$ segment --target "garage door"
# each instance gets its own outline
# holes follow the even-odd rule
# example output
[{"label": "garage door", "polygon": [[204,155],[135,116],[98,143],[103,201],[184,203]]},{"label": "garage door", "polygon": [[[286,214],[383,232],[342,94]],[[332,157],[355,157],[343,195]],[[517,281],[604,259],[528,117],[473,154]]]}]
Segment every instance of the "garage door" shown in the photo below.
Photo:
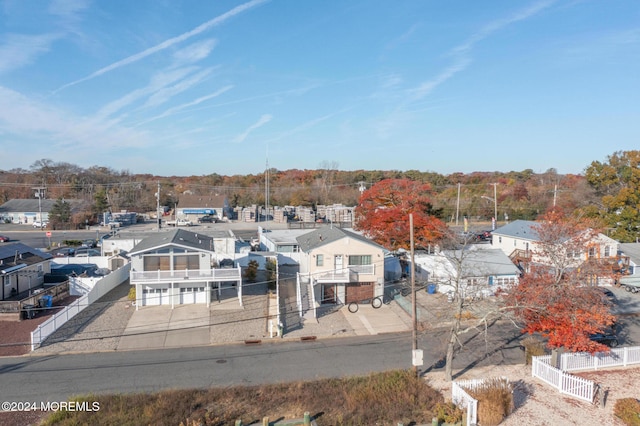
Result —
[{"label": "garage door", "polygon": [[169,303],[168,294],[167,296],[168,290],[167,288],[158,288],[154,289],[143,289],[143,306],[147,306],[160,305]]},{"label": "garage door", "polygon": [[184,287],[180,289],[180,303],[182,304],[207,303],[206,296],[205,287]]},{"label": "garage door", "polygon": [[374,282],[363,282],[361,283],[348,283],[346,287],[346,294],[345,296],[347,304],[353,302],[359,302],[372,299],[374,294]]}]

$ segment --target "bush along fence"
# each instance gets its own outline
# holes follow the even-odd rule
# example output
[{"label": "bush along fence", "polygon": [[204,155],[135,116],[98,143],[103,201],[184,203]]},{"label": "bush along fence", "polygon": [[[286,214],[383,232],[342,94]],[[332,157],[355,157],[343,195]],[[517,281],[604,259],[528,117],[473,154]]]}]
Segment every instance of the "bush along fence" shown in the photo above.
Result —
[{"label": "bush along fence", "polygon": [[[478,399],[475,399],[471,394],[475,395],[480,394],[489,389],[499,389],[506,390],[510,395],[512,392],[511,386],[506,376],[501,378],[479,379],[475,379],[452,382],[452,400],[455,405],[466,411],[466,420],[465,425],[473,426],[478,424]],[[489,403],[489,401],[481,400],[480,403]],[[505,411],[504,415],[510,414]],[[496,411],[492,407],[491,411]]]},{"label": "bush along fence", "polygon": [[593,354],[581,352],[577,353],[564,353],[559,356],[559,369],[551,365],[551,355],[539,356],[532,357],[532,375],[558,389],[560,393],[569,395],[581,400],[593,403],[597,387],[595,382],[572,375],[567,371],[590,370],[596,370],[609,367],[627,366],[636,364],[640,364],[640,346],[611,349],[609,352],[601,352]]},{"label": "bush along fence", "polygon": [[35,330],[31,332],[31,350],[33,351],[43,343],[45,339],[80,312],[129,278],[130,265],[128,264],[111,273],[100,280],[95,285],[89,292],[72,303],[60,311],[38,326]]}]

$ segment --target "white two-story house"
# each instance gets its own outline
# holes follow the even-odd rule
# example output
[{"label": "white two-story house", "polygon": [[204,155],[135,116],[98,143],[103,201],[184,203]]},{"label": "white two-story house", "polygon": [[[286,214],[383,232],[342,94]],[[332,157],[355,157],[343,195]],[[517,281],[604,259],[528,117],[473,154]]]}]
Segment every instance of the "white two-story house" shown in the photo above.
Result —
[{"label": "white two-story house", "polygon": [[[540,249],[539,244],[540,238],[537,231],[541,223],[533,221],[517,220],[492,231],[492,247],[500,249],[516,263],[524,271],[528,270],[530,264],[551,265],[550,261]],[[618,256],[619,243],[603,234],[598,233],[585,243],[584,249],[579,250],[571,249],[564,249],[563,255],[566,259],[566,266],[577,267],[587,261],[615,263]]]},{"label": "white two-story house", "polygon": [[[361,235],[351,231],[335,227],[325,226],[300,236],[296,238],[300,252],[300,281],[299,302],[303,305],[301,310],[312,309],[322,304],[346,304],[368,300],[384,295],[384,248]],[[306,296],[309,302],[304,302]]]},{"label": "white two-story house", "polygon": [[240,267],[232,268],[213,268],[215,257],[213,238],[181,229],[175,229],[170,231],[154,234],[145,238],[132,248],[129,254],[131,261],[130,284],[136,288],[136,307],[154,305],[168,305],[172,307],[179,304],[201,303],[209,305],[213,297],[218,296],[224,287],[233,287],[237,289],[239,302],[242,306],[242,280]]}]

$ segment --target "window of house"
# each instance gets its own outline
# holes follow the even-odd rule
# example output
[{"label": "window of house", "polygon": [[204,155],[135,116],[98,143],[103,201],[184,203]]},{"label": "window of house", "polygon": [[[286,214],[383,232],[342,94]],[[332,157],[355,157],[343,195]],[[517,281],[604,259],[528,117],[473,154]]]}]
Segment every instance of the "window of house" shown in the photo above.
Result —
[{"label": "window of house", "polygon": [[323,266],[324,262],[324,259],[322,254],[318,254],[316,257],[316,266]]},{"label": "window of house", "polygon": [[372,265],[372,256],[370,255],[351,255],[350,254],[348,264],[349,262],[349,266],[368,265]]},{"label": "window of house", "polygon": [[604,251],[604,256],[606,257],[610,257],[610,248],[609,246],[605,246]]},{"label": "window of house", "polygon": [[200,268],[198,254],[193,254],[191,255],[178,255],[174,256],[174,270],[196,270]]},{"label": "window of house", "polygon": [[144,263],[144,271],[170,270],[170,256],[155,256],[151,255],[149,256],[145,256],[143,261]]},{"label": "window of house", "polygon": [[590,247],[588,251],[588,256],[589,258],[594,257],[596,257],[596,248],[594,247]]}]

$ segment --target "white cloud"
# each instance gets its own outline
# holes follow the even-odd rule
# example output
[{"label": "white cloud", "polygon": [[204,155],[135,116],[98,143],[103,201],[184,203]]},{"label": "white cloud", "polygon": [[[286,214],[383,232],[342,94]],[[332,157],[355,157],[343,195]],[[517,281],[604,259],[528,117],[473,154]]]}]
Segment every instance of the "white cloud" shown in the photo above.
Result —
[{"label": "white cloud", "polygon": [[66,84],[55,91],[57,92],[66,88],[92,79],[114,70],[138,61],[158,52],[167,49],[207,30],[223,23],[229,19],[268,0],[253,0],[238,6],[223,14],[200,25],[192,30],[167,40],[143,51],[111,64],[85,77]]},{"label": "white cloud", "polygon": [[461,44],[453,48],[450,53],[455,58],[454,63],[446,68],[435,77],[422,83],[416,88],[410,91],[413,99],[419,99],[427,95],[437,87],[453,77],[453,76],[467,68],[471,61],[469,54],[475,45],[497,31],[509,25],[530,18],[552,5],[557,0],[546,0],[537,2],[526,8],[517,12],[512,15],[505,18],[494,21],[486,25]]},{"label": "white cloud", "polygon": [[180,65],[194,63],[208,57],[217,44],[217,40],[213,39],[207,39],[190,45],[175,52],[173,56],[177,64]]},{"label": "white cloud", "polygon": [[13,34],[6,35],[6,42],[0,46],[0,73],[6,72],[21,68],[23,66],[33,63],[38,56],[49,51],[52,43],[62,36],[58,34],[29,35]]},{"label": "white cloud", "polygon": [[153,121],[175,114],[185,109],[199,104],[213,98],[217,97],[230,90],[235,86],[231,85],[228,85],[208,95],[198,98],[193,101],[176,106],[168,109],[159,115],[150,118],[139,123],[138,122],[138,126]]},{"label": "white cloud", "polygon": [[18,92],[0,86],[0,132],[11,135],[16,135],[26,140],[42,141],[41,144],[46,145],[46,150],[68,147],[79,150],[86,148],[93,150],[96,154],[110,147],[128,147],[143,146],[147,144],[149,140],[145,133],[115,125],[114,122],[102,120],[98,118],[88,118],[76,116],[72,113],[30,99]]},{"label": "white cloud", "polygon": [[62,17],[66,19],[76,19],[79,12],[89,7],[89,0],[52,0],[50,4],[48,9],[50,14],[55,15]]},{"label": "white cloud", "polygon": [[265,114],[260,117],[258,121],[250,126],[242,133],[236,137],[234,141],[237,143],[243,142],[249,135],[253,131],[261,127],[266,124],[272,120],[272,115],[268,114]]}]

